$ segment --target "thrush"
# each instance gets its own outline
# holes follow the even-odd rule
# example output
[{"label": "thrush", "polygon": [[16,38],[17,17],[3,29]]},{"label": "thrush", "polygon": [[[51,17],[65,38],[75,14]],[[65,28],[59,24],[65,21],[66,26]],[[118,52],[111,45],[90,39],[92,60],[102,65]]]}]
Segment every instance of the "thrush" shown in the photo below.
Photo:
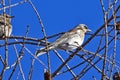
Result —
[{"label": "thrush", "polygon": [[36,56],[39,56],[43,54],[52,49],[58,49],[62,50],[71,51],[81,46],[84,40],[85,34],[87,32],[92,30],[88,29],[86,25],[84,24],[80,24],[76,26],[74,26],[76,27],[72,29],[67,32],[66,32],[59,38],[54,42],[49,45],[48,46],[48,47],[41,48],[41,49],[36,52]]},{"label": "thrush", "polygon": [[10,36],[12,31],[11,18],[12,18],[14,17],[9,15],[5,13],[4,14],[0,14],[0,38],[7,37],[9,37]]}]

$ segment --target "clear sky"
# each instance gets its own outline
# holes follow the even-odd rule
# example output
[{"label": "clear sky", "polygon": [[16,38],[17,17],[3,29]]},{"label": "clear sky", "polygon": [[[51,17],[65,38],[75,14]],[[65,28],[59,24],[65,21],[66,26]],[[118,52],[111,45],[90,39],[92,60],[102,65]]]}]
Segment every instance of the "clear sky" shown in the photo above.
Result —
[{"label": "clear sky", "polygon": [[[91,34],[95,32],[104,22],[103,14],[100,2],[100,0],[32,0],[32,1],[36,8],[38,12],[39,13],[45,28],[46,34],[48,36],[62,32],[68,31],[78,24],[85,24],[89,27],[88,28],[92,30]],[[28,37],[37,38],[43,38],[43,34],[41,31],[41,26],[40,24],[37,16],[30,4],[31,3],[27,2],[25,3],[11,8],[11,15],[15,16],[16,17],[12,19],[13,30],[12,35],[17,36],[25,36],[28,24],[30,27],[30,28],[28,32]],[[31,56],[25,49],[24,53],[25,52],[23,59],[22,58],[21,63],[26,80],[28,79],[28,75],[31,63]],[[44,66],[37,61],[35,61],[33,73],[32,80],[43,80],[43,76]],[[83,80],[93,80],[92,76],[95,76],[97,79],[98,80],[102,77],[101,76],[98,72],[98,71],[93,68],[92,68],[80,79]],[[51,51],[50,50],[51,60],[51,72],[53,72],[57,69],[60,64],[61,66],[61,62],[55,54]],[[13,45],[11,45],[9,51],[9,65],[13,63],[16,59],[16,56]],[[52,79],[55,80],[69,80],[74,77],[68,72],[67,73],[60,75]],[[98,43],[95,38],[91,43],[86,46],[85,47],[86,50],[93,51],[93,53],[96,49],[94,48]],[[71,61],[69,63],[70,66],[73,66],[77,64],[83,60],[84,59],[78,59],[78,56]],[[27,44],[29,45],[24,45],[33,53],[35,53],[36,49],[37,49],[41,48],[36,46],[31,45]],[[46,55],[43,55],[38,58],[42,61],[47,65],[47,59]],[[58,51],[63,58],[66,59],[68,56],[65,51],[59,51],[58,49]],[[85,63],[77,69],[75,71],[76,74],[80,72],[78,71],[84,68],[87,63]],[[19,69],[18,67],[12,78],[12,80],[16,79],[16,77]],[[8,73],[11,71],[9,71],[5,73],[5,75],[4,80],[7,80],[10,74]],[[21,0],[11,0],[11,4],[13,4],[20,1]],[[16,45],[17,47],[18,52],[19,52],[21,48],[20,45]],[[85,40],[86,41],[90,36],[91,35],[86,35]],[[56,39],[55,38],[53,39],[49,39],[50,42],[52,42]],[[105,5],[106,6],[108,5],[107,0],[106,0]],[[100,63],[99,62],[98,67],[102,67]],[[2,50],[0,50],[0,52],[3,56]],[[21,80],[21,74],[19,77],[19,80]],[[65,70],[66,69],[65,67],[61,70]],[[12,42],[15,40],[9,40]],[[0,65],[2,65],[1,62]],[[1,67],[0,71],[2,69]],[[78,52],[81,53],[83,52]]]}]

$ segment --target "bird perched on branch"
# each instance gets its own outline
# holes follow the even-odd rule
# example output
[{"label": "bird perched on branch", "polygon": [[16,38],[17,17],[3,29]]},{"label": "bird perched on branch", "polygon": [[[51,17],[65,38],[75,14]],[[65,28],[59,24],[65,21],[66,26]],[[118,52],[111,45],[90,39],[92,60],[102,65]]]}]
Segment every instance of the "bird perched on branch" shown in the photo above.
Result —
[{"label": "bird perched on branch", "polygon": [[88,29],[86,25],[84,24],[80,24],[78,25],[74,28],[65,33],[59,38],[54,42],[49,45],[48,46],[48,47],[41,48],[41,49],[36,52],[36,56],[39,56],[45,53],[49,50],[54,49],[59,49],[69,51],[71,51],[81,46],[84,40],[85,34],[87,32],[92,30]]},{"label": "bird perched on branch", "polygon": [[5,13],[4,14],[0,14],[0,38],[7,37],[9,37],[10,36],[12,31],[11,18],[12,18],[14,17],[9,15]]}]

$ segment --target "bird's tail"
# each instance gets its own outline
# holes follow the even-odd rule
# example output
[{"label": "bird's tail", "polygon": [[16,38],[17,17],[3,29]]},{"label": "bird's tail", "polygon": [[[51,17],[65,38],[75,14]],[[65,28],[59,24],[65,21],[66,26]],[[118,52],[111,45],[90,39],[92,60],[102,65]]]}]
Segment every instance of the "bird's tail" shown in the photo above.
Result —
[{"label": "bird's tail", "polygon": [[48,50],[45,46],[43,49],[42,47],[39,51],[38,49],[35,54],[37,57],[42,55],[48,52],[46,51],[49,51],[49,47]]}]

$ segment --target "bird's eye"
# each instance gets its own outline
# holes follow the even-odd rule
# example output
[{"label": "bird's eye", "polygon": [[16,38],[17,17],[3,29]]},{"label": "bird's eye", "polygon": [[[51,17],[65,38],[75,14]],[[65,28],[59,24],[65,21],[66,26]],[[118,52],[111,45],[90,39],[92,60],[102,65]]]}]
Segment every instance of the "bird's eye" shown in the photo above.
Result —
[{"label": "bird's eye", "polygon": [[9,18],[8,14],[7,16],[6,14],[6,18]]},{"label": "bird's eye", "polygon": [[85,29],[88,29],[87,26],[84,26]]}]

